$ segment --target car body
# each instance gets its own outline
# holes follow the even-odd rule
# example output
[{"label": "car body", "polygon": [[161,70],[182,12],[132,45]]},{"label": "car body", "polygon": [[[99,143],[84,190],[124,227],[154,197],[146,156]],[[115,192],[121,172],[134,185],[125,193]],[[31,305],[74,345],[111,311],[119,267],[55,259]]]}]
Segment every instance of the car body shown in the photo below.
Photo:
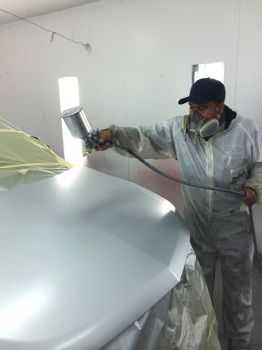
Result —
[{"label": "car body", "polygon": [[189,242],[190,233],[172,204],[163,198],[131,182],[104,174],[86,167],[72,167],[55,154],[41,141],[18,130],[0,129],[1,160],[0,177],[2,193],[0,199],[2,223],[0,263],[1,277],[0,300],[0,350],[103,350],[123,349],[128,350],[209,349],[220,349],[218,341],[215,315],[201,271]]}]

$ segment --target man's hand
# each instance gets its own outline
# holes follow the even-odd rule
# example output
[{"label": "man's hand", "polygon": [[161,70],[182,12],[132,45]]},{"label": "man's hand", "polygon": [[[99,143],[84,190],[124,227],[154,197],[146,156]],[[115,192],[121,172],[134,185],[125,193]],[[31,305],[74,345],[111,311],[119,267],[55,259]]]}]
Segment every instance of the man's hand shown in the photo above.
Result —
[{"label": "man's hand", "polygon": [[253,189],[246,187],[244,187],[242,191],[244,195],[243,199],[242,200],[246,205],[250,207],[254,204],[256,203],[257,198],[256,193]]},{"label": "man's hand", "polygon": [[99,139],[98,143],[94,144],[94,149],[97,151],[102,151],[106,150],[111,147],[112,147],[113,136],[112,132],[113,131],[109,128],[101,130],[100,129],[99,135]]}]

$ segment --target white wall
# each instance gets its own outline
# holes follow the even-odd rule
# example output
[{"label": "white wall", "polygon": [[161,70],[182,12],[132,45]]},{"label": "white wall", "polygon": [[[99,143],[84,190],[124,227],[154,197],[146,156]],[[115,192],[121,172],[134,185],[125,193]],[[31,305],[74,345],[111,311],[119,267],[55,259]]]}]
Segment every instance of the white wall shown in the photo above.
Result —
[{"label": "white wall", "polygon": [[259,0],[255,1],[250,1],[246,0],[242,2],[240,9],[240,20],[239,41],[237,59],[237,71],[236,94],[236,101],[235,106],[240,112],[252,119],[256,120],[257,123],[262,127],[261,108],[262,84],[262,67],[261,63],[262,51],[262,24],[261,20],[262,16],[262,1]]},{"label": "white wall", "polygon": [[[62,154],[62,141],[57,78],[65,76],[75,76],[79,77],[80,99],[92,127],[104,128],[110,124],[129,125],[147,124],[185,113],[187,106],[179,107],[176,100],[187,95],[191,84],[191,74],[192,64],[225,61],[225,84],[227,88],[227,104],[261,123],[260,118],[260,98],[262,69],[260,63],[262,55],[261,35],[262,31],[262,2],[258,0],[121,0],[102,0],[94,3],[34,18],[34,21],[53,30],[91,44],[93,49],[90,55],[82,48],[57,37],[51,44],[49,34],[23,22],[0,26],[1,53],[0,58],[0,115],[24,130],[38,136],[47,142],[57,153]],[[161,194],[175,203],[176,207],[181,208],[179,189],[167,180],[159,178],[134,160],[128,160],[110,152],[92,154],[89,162],[90,166],[114,175],[131,179]],[[153,162],[170,173],[177,174],[175,161]]]}]

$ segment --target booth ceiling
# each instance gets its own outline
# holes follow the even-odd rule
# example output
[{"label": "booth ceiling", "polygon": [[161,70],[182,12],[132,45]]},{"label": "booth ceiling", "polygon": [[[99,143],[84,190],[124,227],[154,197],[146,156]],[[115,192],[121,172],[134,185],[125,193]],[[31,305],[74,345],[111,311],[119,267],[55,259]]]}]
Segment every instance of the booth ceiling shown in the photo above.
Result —
[{"label": "booth ceiling", "polygon": [[[38,0],[0,0],[0,9],[16,14],[18,16],[25,18],[29,18],[40,15],[60,10],[93,2],[98,0]],[[4,12],[0,11],[0,24],[16,21],[18,19],[13,16]]]}]

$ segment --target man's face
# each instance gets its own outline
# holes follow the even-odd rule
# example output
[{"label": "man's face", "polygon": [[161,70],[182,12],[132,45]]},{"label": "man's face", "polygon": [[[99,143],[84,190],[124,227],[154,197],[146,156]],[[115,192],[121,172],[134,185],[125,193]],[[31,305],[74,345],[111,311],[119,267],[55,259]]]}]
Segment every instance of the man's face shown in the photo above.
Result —
[{"label": "man's face", "polygon": [[224,103],[222,102],[218,102],[212,101],[205,104],[200,105],[189,102],[190,111],[190,115],[191,114],[195,111],[199,112],[204,118],[209,119],[214,118],[219,120],[224,108]]}]

